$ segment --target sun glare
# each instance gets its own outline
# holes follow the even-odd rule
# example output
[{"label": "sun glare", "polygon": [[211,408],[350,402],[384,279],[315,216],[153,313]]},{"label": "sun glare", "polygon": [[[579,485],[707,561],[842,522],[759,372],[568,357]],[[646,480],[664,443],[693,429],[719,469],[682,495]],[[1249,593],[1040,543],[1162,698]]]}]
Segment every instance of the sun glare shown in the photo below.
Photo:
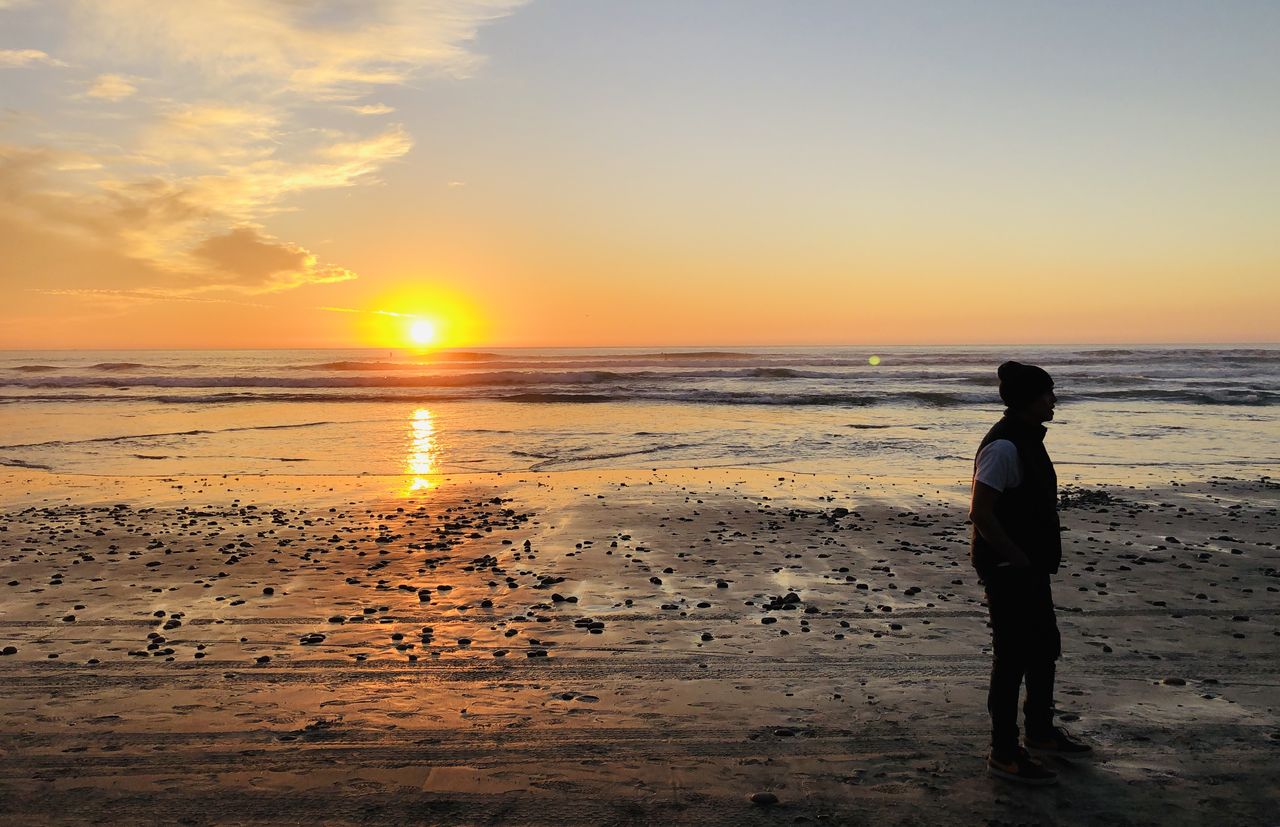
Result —
[{"label": "sun glare", "polygon": [[413,283],[407,282],[372,299],[364,313],[352,314],[352,338],[371,347],[392,350],[399,348],[424,349],[465,347],[485,338],[486,331],[476,308],[465,296],[440,287]]},{"label": "sun glare", "polygon": [[435,343],[437,336],[437,329],[434,323],[425,319],[414,319],[409,326],[408,333],[409,340],[415,345],[420,346],[427,346]]}]

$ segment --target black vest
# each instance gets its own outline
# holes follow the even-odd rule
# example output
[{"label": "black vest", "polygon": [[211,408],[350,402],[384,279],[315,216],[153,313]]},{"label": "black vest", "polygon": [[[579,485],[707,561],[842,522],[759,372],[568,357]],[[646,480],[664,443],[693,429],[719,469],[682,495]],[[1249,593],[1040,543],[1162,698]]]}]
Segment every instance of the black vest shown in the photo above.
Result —
[{"label": "black vest", "polygon": [[[1011,416],[1006,412],[1005,416],[990,429],[979,446],[979,451],[991,442],[1002,439],[1008,440],[1016,446],[1023,476],[1019,485],[1005,490],[996,502],[995,515],[1008,536],[1029,558],[1034,569],[1046,573],[1057,573],[1062,556],[1057,509],[1057,482],[1055,470],[1043,443],[1046,430],[1043,426],[1028,424]],[[971,560],[980,575],[989,574],[1004,558],[981,536],[975,525],[972,532]]]}]

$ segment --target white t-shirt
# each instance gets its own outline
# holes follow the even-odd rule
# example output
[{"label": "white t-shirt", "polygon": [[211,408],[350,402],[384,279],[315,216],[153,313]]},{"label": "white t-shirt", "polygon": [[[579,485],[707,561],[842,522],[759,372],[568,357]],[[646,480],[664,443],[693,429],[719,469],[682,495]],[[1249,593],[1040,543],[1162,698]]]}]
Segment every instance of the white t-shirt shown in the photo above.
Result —
[{"label": "white t-shirt", "polygon": [[1016,447],[1010,440],[999,439],[993,441],[982,448],[977,455],[974,479],[1002,492],[1009,488],[1018,486],[1022,480],[1021,464]]}]

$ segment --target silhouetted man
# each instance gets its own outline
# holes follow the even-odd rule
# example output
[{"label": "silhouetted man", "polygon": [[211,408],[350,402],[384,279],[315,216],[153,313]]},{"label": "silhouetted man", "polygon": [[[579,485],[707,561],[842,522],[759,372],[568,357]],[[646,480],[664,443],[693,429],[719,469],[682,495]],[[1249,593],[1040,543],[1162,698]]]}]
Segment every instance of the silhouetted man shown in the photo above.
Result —
[{"label": "silhouetted man", "polygon": [[1049,577],[1057,572],[1061,558],[1055,470],[1043,443],[1047,429],[1041,424],[1052,420],[1056,401],[1051,376],[1039,367],[1009,361],[998,367],[999,393],[1007,408],[1002,419],[992,427],[981,442],[975,461],[970,518],[973,522],[972,561],[985,588],[993,640],[994,657],[988,699],[993,734],[987,770],[994,776],[1030,784],[1055,784],[1057,775],[1031,756],[1018,742],[1017,708],[1021,684],[1026,683],[1024,711],[1026,748],[1067,755],[1088,754],[1092,748],[1077,742],[1053,724],[1052,715],[1055,663],[1061,652]]}]

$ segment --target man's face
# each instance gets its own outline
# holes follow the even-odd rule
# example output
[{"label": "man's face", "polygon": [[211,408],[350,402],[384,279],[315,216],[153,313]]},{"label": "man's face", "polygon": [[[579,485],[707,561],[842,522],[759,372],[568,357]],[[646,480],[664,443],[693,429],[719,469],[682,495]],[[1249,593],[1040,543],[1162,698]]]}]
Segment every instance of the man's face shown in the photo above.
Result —
[{"label": "man's face", "polygon": [[1039,422],[1047,422],[1052,420],[1054,416],[1054,407],[1056,403],[1056,396],[1052,390],[1049,390],[1032,400],[1027,407],[1028,412]]}]

